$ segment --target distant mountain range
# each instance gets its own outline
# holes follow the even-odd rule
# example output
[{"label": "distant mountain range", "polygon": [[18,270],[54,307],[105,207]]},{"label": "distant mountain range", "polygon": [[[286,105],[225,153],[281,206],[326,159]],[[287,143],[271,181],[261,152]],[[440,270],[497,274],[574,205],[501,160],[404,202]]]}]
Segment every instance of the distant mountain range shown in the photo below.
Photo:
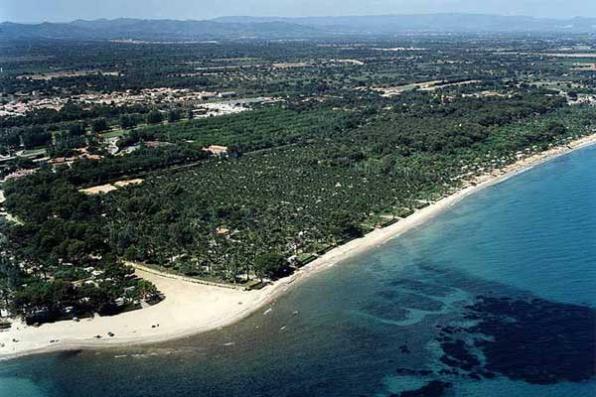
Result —
[{"label": "distant mountain range", "polygon": [[253,38],[272,38],[276,39],[305,38],[320,36],[321,32],[317,29],[311,27],[297,25],[285,22],[233,23],[210,21],[145,20],[133,19],[121,19],[109,20],[101,19],[90,21],[79,20],[67,23],[18,24],[7,22],[0,24],[0,40],[23,39],[52,39],[75,40],[130,40],[159,41],[196,41]]},{"label": "distant mountain range", "polygon": [[191,41],[249,39],[295,39],[324,38],[348,36],[383,36],[413,33],[559,33],[596,33],[596,18],[586,18],[578,17],[564,20],[515,16],[505,16],[470,14],[426,14],[424,15],[391,15],[369,16],[280,18],[274,17],[227,17],[198,21],[122,19],[108,20],[103,19],[90,21],[79,20],[68,23],[21,24],[8,22],[0,23],[0,40],[31,39],[97,40]]}]

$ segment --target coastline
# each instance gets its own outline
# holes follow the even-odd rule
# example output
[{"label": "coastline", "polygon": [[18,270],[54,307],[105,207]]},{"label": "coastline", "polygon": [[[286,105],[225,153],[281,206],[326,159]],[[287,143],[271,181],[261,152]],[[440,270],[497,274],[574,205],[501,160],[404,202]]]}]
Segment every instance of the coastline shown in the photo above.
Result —
[{"label": "coastline", "polygon": [[[66,321],[43,325],[37,328],[15,323],[9,331],[0,333],[0,360],[14,358],[32,354],[71,350],[92,349],[150,344],[186,337],[230,325],[262,309],[299,282],[318,272],[335,265],[342,261],[375,248],[421,225],[447,210],[465,198],[485,188],[499,183],[555,158],[596,143],[596,133],[573,141],[565,145],[549,149],[543,152],[531,155],[500,169],[476,178],[454,193],[385,228],[376,229],[364,236],[337,247],[303,267],[292,275],[279,280],[259,291],[244,291],[190,282],[182,278],[161,276],[156,271],[148,272],[139,267],[135,270],[138,275],[155,283],[167,298],[157,305],[111,317],[96,317],[89,320],[83,318],[80,322]],[[113,338],[107,335],[113,331]],[[98,340],[95,335],[102,335]]]}]

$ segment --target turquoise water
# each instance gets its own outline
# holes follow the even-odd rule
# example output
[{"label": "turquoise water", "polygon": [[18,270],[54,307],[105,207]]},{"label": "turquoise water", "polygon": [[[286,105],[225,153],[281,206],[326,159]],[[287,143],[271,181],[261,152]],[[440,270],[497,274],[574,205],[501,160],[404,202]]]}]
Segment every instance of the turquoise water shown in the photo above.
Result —
[{"label": "turquoise water", "polygon": [[[275,302],[267,315],[264,309],[240,323],[217,332],[150,347],[45,355],[0,363],[0,396],[235,396],[389,396],[441,381],[447,396],[596,396],[596,383],[593,378],[596,292],[596,148],[589,148],[555,160],[477,194],[423,226],[373,252],[357,257],[311,278]],[[428,392],[415,395],[438,395]]]}]

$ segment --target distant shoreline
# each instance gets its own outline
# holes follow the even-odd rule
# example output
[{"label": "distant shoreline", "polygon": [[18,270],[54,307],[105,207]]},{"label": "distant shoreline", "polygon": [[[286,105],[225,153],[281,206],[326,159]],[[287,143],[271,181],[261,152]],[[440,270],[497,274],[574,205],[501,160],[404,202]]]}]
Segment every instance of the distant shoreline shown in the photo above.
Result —
[{"label": "distant shoreline", "polygon": [[21,357],[27,355],[61,351],[144,345],[174,340],[225,327],[245,318],[268,305],[294,285],[314,274],[347,259],[375,248],[421,225],[447,210],[465,198],[485,188],[499,183],[548,161],[596,143],[596,133],[540,153],[531,155],[503,168],[475,178],[458,191],[422,209],[392,225],[375,230],[362,237],[335,248],[305,266],[290,276],[279,280],[259,291],[245,291],[189,282],[181,278],[167,276],[139,267],[136,271],[138,275],[151,281],[166,295],[166,299],[157,305],[111,317],[96,317],[89,320],[83,319],[79,322],[64,321],[43,325],[37,328],[15,323],[10,330],[0,333],[0,360]]}]

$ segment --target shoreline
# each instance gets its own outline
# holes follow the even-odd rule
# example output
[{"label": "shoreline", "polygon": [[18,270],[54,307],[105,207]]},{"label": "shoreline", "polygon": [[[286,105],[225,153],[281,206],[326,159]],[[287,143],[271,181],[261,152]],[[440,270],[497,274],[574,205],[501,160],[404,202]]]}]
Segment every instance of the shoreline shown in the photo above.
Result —
[{"label": "shoreline", "polygon": [[[345,260],[373,249],[427,222],[469,196],[487,187],[495,185],[551,160],[596,143],[596,132],[573,141],[521,159],[502,168],[474,178],[457,191],[397,222],[384,228],[376,229],[360,238],[352,240],[343,245],[336,247],[292,274],[258,291],[245,291],[185,281],[182,277],[169,277],[158,272],[145,270],[140,266],[136,268],[136,274],[154,283],[166,296],[165,300],[156,305],[110,317],[97,316],[92,319],[82,319],[78,322],[64,321],[42,325],[37,328],[14,323],[11,329],[0,333],[0,361],[35,354],[65,351],[147,345],[183,338],[222,328],[241,320],[272,303],[290,288],[312,275],[329,268]],[[112,331],[113,337],[107,336]]]}]

